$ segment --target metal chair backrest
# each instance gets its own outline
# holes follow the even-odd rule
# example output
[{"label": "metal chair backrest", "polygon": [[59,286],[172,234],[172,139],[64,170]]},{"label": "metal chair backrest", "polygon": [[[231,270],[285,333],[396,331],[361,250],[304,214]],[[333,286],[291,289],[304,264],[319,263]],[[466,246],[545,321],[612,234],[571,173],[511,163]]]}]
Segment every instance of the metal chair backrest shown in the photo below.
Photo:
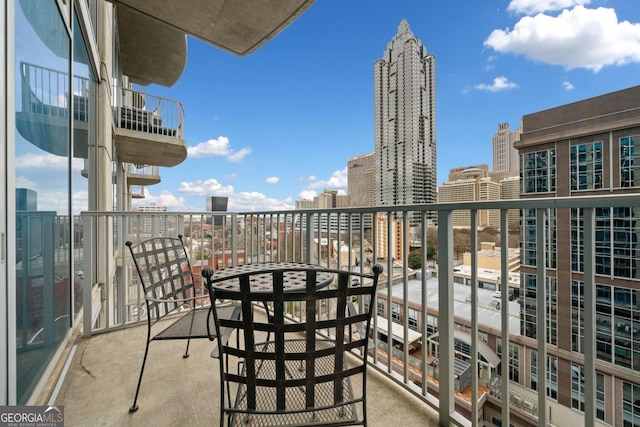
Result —
[{"label": "metal chair backrest", "polygon": [[177,238],[160,237],[148,239],[137,244],[126,242],[132,256],[145,295],[146,305],[149,321],[153,323],[173,312],[185,308],[185,301],[195,297],[195,282],[190,262],[182,240],[182,235]]},{"label": "metal chair backrest", "polygon": [[[229,424],[260,425],[299,425],[321,421],[322,425],[366,424],[366,370],[372,305],[382,267],[376,264],[370,274],[338,270],[287,266],[283,269],[273,268],[228,276],[223,279],[211,280],[205,276],[211,299],[235,300],[241,307],[241,318],[236,320],[220,318],[214,309],[216,328],[241,329],[239,346],[230,341],[221,347],[223,355],[239,358],[244,368],[234,371],[235,365],[225,357],[220,357],[221,387],[221,426],[226,415]],[[268,291],[251,289],[257,275],[263,283],[266,276],[272,283],[272,289]],[[301,274],[305,279],[300,287],[294,290],[285,286],[287,279],[299,280]],[[272,313],[259,315],[255,309],[265,303],[272,308]],[[224,391],[235,387],[239,390],[235,400],[228,395],[225,402]],[[353,389],[351,380],[361,376],[361,386]],[[331,273],[331,283],[321,279]],[[223,286],[235,280],[238,286]],[[358,357],[348,357],[351,352]],[[287,313],[298,319],[292,320]]]}]

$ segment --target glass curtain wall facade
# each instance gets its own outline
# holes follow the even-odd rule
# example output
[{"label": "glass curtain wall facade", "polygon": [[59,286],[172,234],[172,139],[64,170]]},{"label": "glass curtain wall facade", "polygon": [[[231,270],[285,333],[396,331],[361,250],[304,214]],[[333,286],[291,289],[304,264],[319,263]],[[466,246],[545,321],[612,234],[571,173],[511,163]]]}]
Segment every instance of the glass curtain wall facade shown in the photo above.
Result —
[{"label": "glass curtain wall facade", "polygon": [[[9,191],[15,192],[15,206],[8,205],[7,215],[15,217],[15,233],[11,233],[16,255],[7,264],[15,276],[15,283],[7,282],[7,286],[15,286],[15,307],[10,307],[11,299],[7,300],[7,312],[15,313],[14,336],[10,333],[7,340],[7,360],[16,362],[14,373],[9,362],[7,404],[26,404],[45,370],[70,331],[82,305],[82,227],[79,221],[79,212],[90,208],[88,196],[94,184],[89,182],[95,164],[94,151],[96,141],[97,81],[85,38],[85,34],[95,34],[97,27],[97,2],[84,0],[73,2],[9,0],[13,14],[5,16],[10,28],[14,28],[13,43],[6,47],[14,55],[7,55],[6,67],[13,71],[13,81],[7,81],[7,85],[13,85],[13,106],[6,114],[14,116],[15,129],[8,129],[5,149],[9,145],[6,172]],[[79,15],[82,10],[86,16],[83,21]]]}]

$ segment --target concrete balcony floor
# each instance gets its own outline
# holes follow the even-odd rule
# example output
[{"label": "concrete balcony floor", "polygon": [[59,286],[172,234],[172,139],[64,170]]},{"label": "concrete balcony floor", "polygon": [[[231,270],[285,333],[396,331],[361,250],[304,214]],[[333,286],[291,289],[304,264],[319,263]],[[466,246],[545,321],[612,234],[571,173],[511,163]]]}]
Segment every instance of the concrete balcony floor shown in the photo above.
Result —
[{"label": "concrete balcony floor", "polygon": [[[151,343],[138,403],[140,408],[134,413],[128,413],[134,395],[144,349],[146,325],[142,325],[96,335],[88,339],[78,338],[76,351],[56,400],[56,405],[64,405],[66,426],[194,426],[217,425],[219,421],[219,362],[209,356],[214,344],[207,340],[195,340],[191,343],[189,359],[182,359],[186,341],[156,341]],[[369,369],[367,381],[367,406],[369,426],[378,427],[397,425],[437,426],[437,412],[374,369]]]}]

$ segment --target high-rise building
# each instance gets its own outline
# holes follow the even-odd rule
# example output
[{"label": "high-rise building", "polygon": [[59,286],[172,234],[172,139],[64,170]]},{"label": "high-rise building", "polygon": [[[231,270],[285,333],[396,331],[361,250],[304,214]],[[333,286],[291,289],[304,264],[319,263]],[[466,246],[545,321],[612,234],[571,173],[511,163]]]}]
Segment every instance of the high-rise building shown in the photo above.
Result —
[{"label": "high-rise building", "polygon": [[319,195],[314,197],[314,208],[321,208],[323,209],[341,207],[345,207],[349,206],[349,195],[339,194],[337,190],[332,190],[326,189]]},{"label": "high-rise building", "polygon": [[24,188],[16,188],[16,210],[29,211],[33,211],[37,210],[37,193],[35,190]]},{"label": "high-rise building", "polygon": [[[228,197],[213,196],[206,199],[206,208],[208,212],[226,212],[228,205]],[[225,217],[223,216],[217,216],[213,218],[213,225],[222,225],[224,221]]]},{"label": "high-rise building", "polygon": [[493,172],[506,172],[517,173],[519,169],[518,149],[514,148],[514,144],[520,140],[520,136],[522,133],[522,124],[513,133],[509,128],[509,123],[501,123],[493,138]]},{"label": "high-rise building", "polygon": [[[376,217],[377,240],[376,249],[376,254],[378,258],[386,259],[390,257],[395,260],[402,260],[405,249],[408,250],[409,239],[404,239],[403,229],[403,220],[390,218],[385,214],[378,214]],[[388,250],[393,251],[391,254]]]},{"label": "high-rise building", "polygon": [[348,185],[348,192],[350,199],[350,206],[359,207],[375,206],[375,152],[371,152],[347,159]]},{"label": "high-rise building", "polygon": [[[503,179],[499,181],[500,185],[500,199],[505,200],[518,199],[520,190],[520,181],[518,176],[511,176]],[[508,217],[507,221],[510,228],[517,227],[519,224],[519,209],[513,209],[508,211]]]},{"label": "high-rise building", "polygon": [[486,164],[478,164],[480,165],[467,166],[455,168],[451,169],[448,176],[448,181],[451,182],[463,179],[469,179],[470,174],[475,178],[481,178],[489,176],[489,166]]},{"label": "high-rise building", "polygon": [[[640,391],[640,319],[638,281],[640,277],[640,209],[631,205],[626,207],[595,208],[594,263],[596,304],[594,325],[596,337],[595,349],[586,348],[585,331],[592,326],[586,323],[585,300],[585,266],[592,261],[585,254],[586,223],[583,210],[576,208],[547,209],[543,219],[538,217],[541,212],[534,209],[523,210],[521,222],[521,336],[537,338],[537,318],[544,316],[547,323],[547,361],[552,381],[547,383],[548,396],[577,411],[584,410],[582,354],[596,353],[596,417],[610,425],[637,425],[639,411],[636,391]],[[630,195],[637,194],[640,183],[640,164],[635,146],[640,146],[640,86],[523,116],[524,131],[519,142],[521,199],[611,194]],[[536,240],[537,222],[544,220],[547,245],[539,247]],[[530,360],[540,349],[524,346],[517,350],[521,360]],[[537,307],[537,292],[546,287],[546,307]],[[539,250],[545,251],[545,274],[539,277]],[[523,386],[535,389],[537,377],[519,381]]]},{"label": "high-rise building", "polygon": [[[487,172],[484,168],[471,167],[463,170],[456,168],[451,171],[450,176],[458,177],[457,180],[443,183],[439,188],[438,195],[438,202],[453,203],[476,201],[480,201],[499,200],[501,185],[490,178],[486,176]],[[478,227],[484,228],[488,226],[499,228],[499,211],[480,210],[477,217]],[[471,215],[469,210],[457,210],[452,213],[454,227],[463,227],[468,228],[470,224]]]},{"label": "high-rise building", "polygon": [[[156,217],[152,216],[142,218],[141,230],[137,230],[150,237],[156,235],[161,235],[163,236],[167,234],[167,220],[166,215],[160,215]],[[152,204],[150,205],[140,206],[133,209],[133,211],[144,212],[167,212],[167,206]]]},{"label": "high-rise building", "polygon": [[[348,191],[350,202],[350,206],[357,207],[366,207],[375,206],[376,198],[375,167],[375,152],[365,153],[348,159],[347,163],[348,179]],[[361,223],[364,229],[372,229],[373,215],[365,215],[360,222],[360,217],[353,217],[352,227],[359,227]]]},{"label": "high-rise building", "polygon": [[309,209],[313,209],[314,207],[314,201],[309,199],[305,199],[301,200],[297,200],[295,203],[295,209],[298,210]]},{"label": "high-rise building", "polygon": [[[336,190],[325,189],[321,194],[315,196],[313,200],[300,200],[295,203],[297,209],[326,209],[346,207],[350,206],[350,199],[349,195],[341,194]],[[321,216],[320,220],[320,229],[324,231],[330,231],[335,232],[339,228],[343,230],[349,227],[345,216],[340,217],[336,214],[328,216]],[[318,217],[315,217],[313,225],[315,229],[318,227]],[[302,216],[301,220],[304,228],[306,226],[306,216]]]},{"label": "high-rise building", "polygon": [[383,56],[374,62],[374,121],[376,204],[383,205],[419,204],[436,202],[437,194],[436,159],[436,106],[435,83],[435,58],[412,32],[407,21],[403,19],[398,28],[398,32],[388,44]]}]

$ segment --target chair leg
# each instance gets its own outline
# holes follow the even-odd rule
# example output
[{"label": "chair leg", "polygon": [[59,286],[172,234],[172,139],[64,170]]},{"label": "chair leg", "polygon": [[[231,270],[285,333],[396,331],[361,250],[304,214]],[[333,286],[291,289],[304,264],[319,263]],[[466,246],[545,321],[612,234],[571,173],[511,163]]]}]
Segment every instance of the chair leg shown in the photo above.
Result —
[{"label": "chair leg", "polygon": [[189,351],[190,339],[191,338],[187,339],[187,343],[185,353],[183,354],[183,358],[188,358],[189,356]]},{"label": "chair leg", "polygon": [[151,340],[147,339],[145,351],[141,368],[139,378],[135,395],[134,400],[132,405],[129,409],[129,412],[134,412],[138,410],[138,408],[137,401],[140,389],[144,371],[149,349],[150,341]]},{"label": "chair leg", "polygon": [[[189,338],[187,339],[187,343],[185,352],[183,356],[183,358],[187,358],[189,357],[189,353],[190,337],[192,333],[195,316],[195,310],[192,310],[191,315],[191,320],[189,330]],[[206,320],[208,323],[208,316]]]}]

